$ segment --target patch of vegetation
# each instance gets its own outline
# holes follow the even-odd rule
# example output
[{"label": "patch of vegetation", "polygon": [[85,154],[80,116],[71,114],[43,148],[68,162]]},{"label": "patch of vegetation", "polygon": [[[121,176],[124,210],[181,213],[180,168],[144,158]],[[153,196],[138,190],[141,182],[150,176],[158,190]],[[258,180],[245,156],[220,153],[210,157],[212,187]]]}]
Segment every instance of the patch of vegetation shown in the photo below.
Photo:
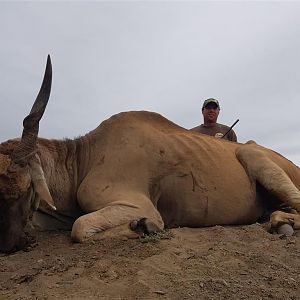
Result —
[{"label": "patch of vegetation", "polygon": [[146,234],[142,237],[139,238],[142,243],[154,242],[158,242],[160,240],[166,239],[170,239],[174,237],[174,234],[168,229],[166,229],[161,231],[148,234]]}]

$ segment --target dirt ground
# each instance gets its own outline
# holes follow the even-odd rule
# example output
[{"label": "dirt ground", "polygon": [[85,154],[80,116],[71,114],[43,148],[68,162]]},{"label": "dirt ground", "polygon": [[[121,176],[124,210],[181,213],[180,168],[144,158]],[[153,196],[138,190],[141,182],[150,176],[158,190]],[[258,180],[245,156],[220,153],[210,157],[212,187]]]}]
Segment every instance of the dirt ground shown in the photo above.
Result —
[{"label": "dirt ground", "polygon": [[183,228],[173,229],[165,235],[166,239],[146,242],[139,240],[100,240],[84,244],[73,244],[67,232],[39,233],[37,245],[31,249],[13,254],[0,256],[0,299],[73,299],[230,299],[300,299],[300,236],[285,237],[267,233],[258,223],[249,226],[227,227],[218,226],[198,229]]}]

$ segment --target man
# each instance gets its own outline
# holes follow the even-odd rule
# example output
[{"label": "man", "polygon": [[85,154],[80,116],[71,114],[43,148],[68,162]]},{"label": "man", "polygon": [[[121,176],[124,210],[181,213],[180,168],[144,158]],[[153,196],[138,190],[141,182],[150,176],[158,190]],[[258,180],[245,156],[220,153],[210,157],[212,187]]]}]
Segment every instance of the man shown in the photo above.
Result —
[{"label": "man", "polygon": [[217,123],[217,119],[220,111],[220,106],[218,100],[217,100],[213,98],[208,98],[210,99],[205,100],[202,107],[202,111],[204,122],[205,123],[190,130],[195,131],[205,134],[213,136],[217,138],[222,138],[225,134],[227,135],[223,138],[232,141],[237,142],[237,137],[235,133],[232,128],[229,132],[227,131],[231,128],[227,126],[222,124]]}]

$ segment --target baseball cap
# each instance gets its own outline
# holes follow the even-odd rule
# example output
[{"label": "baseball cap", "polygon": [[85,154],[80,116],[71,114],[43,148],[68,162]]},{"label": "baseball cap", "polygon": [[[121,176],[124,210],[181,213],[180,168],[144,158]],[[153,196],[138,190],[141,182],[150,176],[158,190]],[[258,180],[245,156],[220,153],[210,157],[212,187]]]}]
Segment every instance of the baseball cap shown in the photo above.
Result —
[{"label": "baseball cap", "polygon": [[203,109],[205,108],[207,104],[211,103],[215,103],[220,110],[220,108],[219,101],[213,98],[208,98],[210,99],[206,99],[203,104],[202,109]]}]

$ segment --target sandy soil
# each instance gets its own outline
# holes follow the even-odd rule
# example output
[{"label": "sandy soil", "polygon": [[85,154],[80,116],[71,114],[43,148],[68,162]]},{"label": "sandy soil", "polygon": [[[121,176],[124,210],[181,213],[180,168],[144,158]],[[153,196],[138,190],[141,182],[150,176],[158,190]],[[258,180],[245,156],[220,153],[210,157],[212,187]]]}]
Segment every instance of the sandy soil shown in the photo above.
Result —
[{"label": "sandy soil", "polygon": [[140,240],[100,240],[84,244],[73,244],[70,240],[69,233],[39,233],[37,244],[34,248],[8,255],[0,255],[0,299],[128,299],[259,299],[300,299],[300,237],[296,235],[288,238],[267,233],[258,223],[250,226],[228,227],[217,226],[199,229],[180,228],[172,230],[162,239],[145,243]]}]

